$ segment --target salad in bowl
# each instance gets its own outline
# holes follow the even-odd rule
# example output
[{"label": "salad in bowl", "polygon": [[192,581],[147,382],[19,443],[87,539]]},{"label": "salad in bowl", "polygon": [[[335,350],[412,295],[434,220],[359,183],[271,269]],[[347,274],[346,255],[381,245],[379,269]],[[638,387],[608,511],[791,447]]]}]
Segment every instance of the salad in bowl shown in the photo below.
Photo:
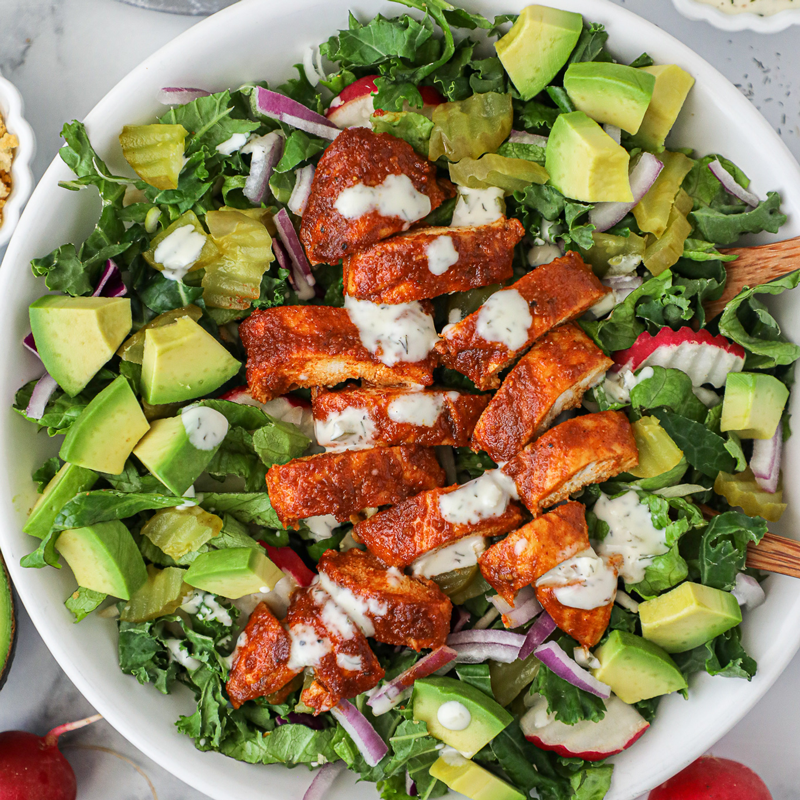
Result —
[{"label": "salad in bowl", "polygon": [[758,667],[741,642],[742,612],[764,599],[758,575],[746,569],[746,551],[785,510],[780,467],[793,365],[799,354],[758,297],[795,287],[799,274],[741,291],[716,318],[705,310],[726,288],[727,247],[746,234],[778,231],[785,220],[778,193],[755,196],[744,173],[722,153],[697,153],[667,143],[695,79],[678,65],[615,61],[605,28],[572,12],[536,5],[492,19],[434,0],[408,3],[423,14],[356,20],[303,59],[296,78],[276,87],[257,80],[234,89],[164,88],[165,113],[151,123],[125,125],[118,140],[130,174],[114,174],[97,155],[81,122],[65,125],[62,158],[75,174],[64,189],[99,192],[103,210],[83,244],[68,243],[32,261],[48,292],[31,304],[28,347],[39,355],[46,373],[17,392],[14,410],[61,441],[59,453],[33,473],[42,493],[23,529],[40,542],[22,561],[27,568],[69,566],[77,584],[65,603],[78,622],[94,612],[117,627],[120,670],[165,695],[181,684],[193,691],[197,708],[175,723],[199,748],[248,762],[314,768],[308,800],[325,796],[338,771],[349,767],[385,798],[438,797],[452,789],[476,800],[603,798],[613,782],[613,757],[647,735],[662,696],[690,692],[694,673],[749,681]]}]

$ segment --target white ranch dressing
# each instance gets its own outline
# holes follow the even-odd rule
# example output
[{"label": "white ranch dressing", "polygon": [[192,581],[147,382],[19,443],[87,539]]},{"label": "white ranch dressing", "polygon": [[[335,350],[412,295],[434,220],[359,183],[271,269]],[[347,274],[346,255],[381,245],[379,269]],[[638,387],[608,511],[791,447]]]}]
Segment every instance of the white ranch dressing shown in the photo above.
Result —
[{"label": "white ranch dressing", "polygon": [[737,14],[747,12],[765,16],[772,15],[784,10],[800,8],[800,2],[797,0],[699,0],[699,1],[712,6],[726,13],[733,14]]},{"label": "white ranch dressing", "polygon": [[373,621],[370,617],[379,617],[385,615],[388,611],[388,606],[383,602],[371,597],[366,599],[357,596],[348,588],[340,586],[323,573],[319,573],[320,585],[331,597],[336,604],[361,630],[367,638],[373,636],[375,632]]},{"label": "white ranch dressing", "polygon": [[230,138],[221,143],[216,146],[216,151],[225,156],[229,156],[241,149],[247,142],[248,136],[243,133],[234,133]]},{"label": "white ranch dressing", "polygon": [[331,450],[357,449],[372,446],[375,439],[375,425],[370,415],[369,409],[355,406],[349,406],[340,411],[333,411],[324,419],[315,419],[314,424],[317,442],[322,446]]},{"label": "white ranch dressing", "polygon": [[490,224],[503,217],[505,213],[504,190],[496,187],[492,187],[484,189],[459,187],[459,193],[450,227],[459,227],[478,226]]},{"label": "white ranch dressing", "polygon": [[197,591],[180,606],[182,610],[191,615],[196,614],[201,621],[212,620],[218,621],[227,626],[231,626],[233,622],[231,615],[217,600],[213,594]]},{"label": "white ranch dressing", "polygon": [[189,655],[187,641],[182,639],[171,638],[164,641],[169,651],[170,659],[180,664],[190,671],[198,669],[201,665],[200,661]]},{"label": "white ranch dressing", "polygon": [[331,537],[333,530],[342,524],[332,514],[320,515],[307,518],[303,520],[310,532],[313,540],[318,542]]},{"label": "white ranch dressing", "polygon": [[512,480],[498,469],[485,471],[483,475],[461,486],[452,492],[439,496],[439,511],[445,521],[452,524],[473,525],[483,520],[500,516],[504,513],[510,500],[517,497],[516,489]]},{"label": "white ranch dressing", "polygon": [[479,556],[486,550],[486,539],[482,536],[474,536],[464,538],[447,546],[424,554],[416,559],[411,566],[412,575],[429,578],[459,569],[477,565]]},{"label": "white ranch dressing", "polygon": [[605,555],[620,554],[624,560],[620,573],[627,584],[634,584],[643,580],[646,568],[656,556],[666,553],[669,549],[666,544],[666,530],[654,527],[649,508],[640,501],[639,495],[633,490],[613,499],[602,492],[593,509],[596,516],[608,524],[609,532],[605,538],[598,546],[598,552]]},{"label": "white ranch dressing", "polygon": [[180,505],[174,507],[175,511],[186,510],[197,505],[197,503],[194,499],[196,496],[196,491],[194,485],[191,485],[181,497],[190,498]]},{"label": "white ranch dressing", "polygon": [[206,236],[198,231],[191,225],[186,225],[176,229],[161,241],[156,248],[153,257],[155,262],[163,266],[162,275],[167,279],[180,282],[198,259],[206,241]]},{"label": "white ranch dressing", "polygon": [[453,731],[463,731],[469,726],[472,720],[471,714],[468,708],[458,701],[452,700],[441,704],[437,711],[437,720],[445,729]]},{"label": "white ranch dressing", "polygon": [[360,655],[351,655],[339,652],[336,656],[337,665],[343,670],[352,671],[358,671],[362,669],[364,663]]},{"label": "white ranch dressing", "polygon": [[318,666],[322,659],[333,650],[330,640],[326,637],[320,637],[317,632],[311,625],[299,624],[290,627],[289,634],[291,642],[290,657],[286,667],[293,671],[301,672],[304,668]]},{"label": "white ranch dressing", "polygon": [[459,254],[454,245],[451,237],[446,235],[441,235],[432,240],[426,247],[426,255],[428,263],[428,270],[434,275],[438,276],[447,272],[449,268],[457,263],[459,259]]},{"label": "white ranch dressing", "polygon": [[608,400],[614,403],[630,403],[630,392],[640,383],[653,377],[655,372],[652,367],[647,366],[639,370],[636,375],[631,371],[626,369],[619,372],[607,375],[603,383],[603,389]]},{"label": "white ranch dressing", "polygon": [[181,417],[186,434],[191,445],[198,450],[205,451],[213,450],[219,446],[227,434],[228,430],[228,422],[224,415],[213,409],[201,406],[192,406],[182,410]]},{"label": "white ranch dressing", "polygon": [[359,183],[343,190],[336,199],[334,206],[338,213],[347,219],[356,219],[369,213],[377,211],[381,216],[399,218],[409,224],[421,219],[431,212],[431,202],[428,196],[418,191],[409,177],[403,174],[387,176],[382,183],[375,186],[369,186]]},{"label": "white ranch dressing", "polygon": [[505,289],[497,292],[490,296],[478,311],[476,330],[477,335],[490,342],[497,342],[503,344],[510,350],[516,350],[524,347],[528,340],[528,331],[532,323],[532,317],[528,303],[516,289]]},{"label": "white ranch dressing", "polygon": [[387,366],[393,366],[400,362],[418,362],[424,360],[438,340],[432,317],[424,312],[419,302],[413,302],[393,305],[379,304],[346,296],[344,306],[351,320],[358,330],[361,342],[365,348]]},{"label": "white ranch dressing", "polygon": [[423,427],[431,427],[435,425],[444,407],[445,398],[442,393],[420,392],[412,392],[407,394],[399,395],[389,403],[387,411],[389,418],[394,422],[402,424],[410,424]]},{"label": "white ranch dressing", "polygon": [[321,605],[322,609],[320,617],[328,630],[336,633],[344,640],[352,639],[356,634],[356,630],[351,619],[336,605],[327,593],[317,589],[314,593],[314,599],[317,605]]},{"label": "white ranch dressing", "polygon": [[556,599],[564,606],[586,610],[604,606],[614,601],[617,585],[617,577],[615,571],[590,548],[563,562],[545,574],[536,581],[536,586],[553,588]]}]

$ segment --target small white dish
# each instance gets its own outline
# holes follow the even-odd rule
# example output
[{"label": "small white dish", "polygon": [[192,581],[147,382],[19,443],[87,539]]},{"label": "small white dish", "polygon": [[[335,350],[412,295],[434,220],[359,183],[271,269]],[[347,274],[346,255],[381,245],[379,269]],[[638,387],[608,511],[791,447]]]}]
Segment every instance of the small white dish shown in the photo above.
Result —
[{"label": "small white dish", "polygon": [[682,15],[692,20],[704,21],[719,29],[734,32],[750,30],[760,33],[774,33],[782,31],[793,25],[800,24],[800,6],[796,9],[788,9],[772,15],[760,15],[748,12],[734,13],[726,13],[708,4],[695,0],[673,0],[673,4]]}]

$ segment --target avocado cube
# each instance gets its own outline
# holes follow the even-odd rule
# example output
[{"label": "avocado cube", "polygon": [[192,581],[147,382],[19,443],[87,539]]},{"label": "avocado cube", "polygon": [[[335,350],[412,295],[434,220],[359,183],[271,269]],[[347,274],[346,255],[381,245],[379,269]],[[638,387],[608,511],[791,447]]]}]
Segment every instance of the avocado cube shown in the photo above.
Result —
[{"label": "avocado cube", "polygon": [[639,610],[643,637],[659,646],[669,653],[685,652],[701,645],[741,623],[742,615],[738,601],[731,593],[692,582],[685,582],[677,587],[651,600],[639,604]]},{"label": "avocado cube", "polygon": [[654,76],[639,69],[609,62],[577,62],[569,65],[564,76],[564,86],[577,109],[584,112],[597,122],[613,125],[633,135],[638,131],[651,100],[656,80]]},{"label": "avocado cube", "polygon": [[147,572],[143,558],[129,530],[120,520],[114,520],[62,532],[56,542],[55,548],[64,558],[72,570],[79,585],[88,589],[128,600],[147,581]]},{"label": "avocado cube", "polygon": [[650,104],[638,131],[632,140],[635,145],[656,153],[663,151],[666,138],[673,126],[695,81],[693,77],[676,65],[657,65],[639,68],[656,79]]},{"label": "avocado cube", "polygon": [[499,39],[496,44],[497,55],[523,100],[529,100],[545,88],[565,64],[576,45],[583,29],[583,21],[580,14],[540,5],[531,5],[524,8],[508,33]]},{"label": "avocado cube", "polygon": [[134,447],[150,427],[126,378],[120,375],[90,402],[67,432],[59,454],[65,461],[92,470],[119,475],[123,470],[127,459]]},{"label": "avocado cube", "polygon": [[130,331],[132,325],[131,302],[128,298],[73,297],[58,295],[47,295],[33,302],[29,309],[30,323],[36,347],[46,369],[64,391],[71,396],[77,395],[109,360]]},{"label": "avocado cube", "polygon": [[145,401],[152,405],[180,402],[199,398],[218,388],[239,372],[241,365],[218,341],[189,317],[183,317],[172,324],[146,330],[142,363],[142,393]]},{"label": "avocado cube", "polygon": [[188,585],[230,599],[237,599],[248,594],[269,592],[284,575],[260,549],[245,547],[210,551],[199,555],[192,563],[183,579]]},{"label": "avocado cube", "polygon": [[499,778],[484,768],[465,758],[457,756],[440,757],[431,765],[429,772],[432,777],[443,782],[449,789],[460,793],[472,800],[525,800],[525,796],[505,781]]},{"label": "avocado cube", "polygon": [[633,202],[629,179],[629,153],[604,132],[600,125],[580,110],[559,115],[554,124],[546,148],[546,168],[552,184],[567,197],[584,202]]},{"label": "avocado cube", "polygon": [[[414,719],[426,722],[429,733],[460,752],[467,757],[471,757],[479,751],[513,721],[512,715],[486,694],[475,687],[449,677],[433,677],[415,681],[412,704]],[[462,716],[458,725],[448,726],[447,712],[455,708]]]},{"label": "avocado cube", "polygon": [[740,438],[761,439],[770,439],[776,433],[789,393],[784,383],[772,376],[761,373],[749,373],[741,372],[727,374],[720,427],[721,431],[735,431]]},{"label": "avocado cube", "polygon": [[23,528],[24,532],[42,539],[49,533],[58,514],[65,504],[79,493],[91,489],[99,477],[95,472],[73,464],[65,463],[47,485],[34,506]]},{"label": "avocado cube", "polygon": [[613,630],[605,642],[593,653],[602,666],[591,671],[595,678],[604,683],[624,702],[630,704],[687,688],[686,680],[675,663],[664,650],[646,639],[624,631]]}]

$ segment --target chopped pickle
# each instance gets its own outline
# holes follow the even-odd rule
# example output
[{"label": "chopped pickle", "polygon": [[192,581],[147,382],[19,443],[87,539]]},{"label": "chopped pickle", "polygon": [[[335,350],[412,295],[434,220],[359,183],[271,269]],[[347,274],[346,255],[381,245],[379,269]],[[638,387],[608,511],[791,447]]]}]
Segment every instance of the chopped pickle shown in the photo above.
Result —
[{"label": "chopped pickle", "polygon": [[748,516],[755,517],[761,516],[768,521],[775,522],[780,519],[787,506],[783,501],[782,475],[777,491],[773,493],[766,492],[758,485],[749,466],[745,471],[734,475],[724,472],[720,472],[715,480],[714,491],[725,498],[731,506],[740,507]]},{"label": "chopped pickle", "polygon": [[123,360],[142,365],[143,359],[145,333],[146,329],[161,327],[172,323],[184,316],[188,316],[198,323],[203,314],[202,310],[194,305],[188,305],[180,308],[168,311],[155,317],[126,340],[115,353]]},{"label": "chopped pickle", "polygon": [[434,124],[430,139],[429,158],[433,162],[442,156],[454,162],[466,157],[477,159],[485,153],[493,153],[508,137],[512,127],[513,118],[512,99],[510,94],[489,92],[473,95],[465,100],[439,104],[433,111],[432,120]]},{"label": "chopped pickle", "polygon": [[468,585],[472,583],[478,572],[478,565],[453,570],[433,577],[434,581],[444,593],[450,597],[457,594],[465,589]]},{"label": "chopped pickle", "polygon": [[684,215],[680,213],[679,206],[676,202],[670,213],[667,229],[661,238],[655,239],[651,233],[648,237],[648,244],[644,255],[643,262],[649,271],[656,276],[675,265],[683,254],[685,241],[691,233],[692,227]]},{"label": "chopped pickle", "polygon": [[532,683],[538,672],[540,664],[539,660],[532,654],[524,659],[518,659],[510,663],[489,662],[492,693],[499,704],[505,707],[512,703],[523,690]]},{"label": "chopped pickle", "polygon": [[549,177],[545,168],[535,162],[523,159],[506,157],[495,154],[487,154],[478,159],[465,158],[449,166],[450,178],[454,183],[471,188],[487,188],[493,186],[502,188],[507,195],[524,189],[532,183],[545,184]]},{"label": "chopped pickle", "polygon": [[636,444],[639,454],[639,461],[638,466],[628,471],[637,478],[650,478],[658,476],[676,467],[682,461],[683,453],[668,434],[661,426],[657,418],[652,416],[645,416],[633,423],[632,427]]},{"label": "chopped pickle", "polygon": [[183,583],[184,569],[170,567],[159,569],[152,565],[147,565],[148,579],[132,596],[120,613],[120,620],[127,622],[142,622],[174,613],[177,609],[194,590]]},{"label": "chopped pickle", "polygon": [[478,571],[475,578],[460,591],[450,596],[451,601],[455,605],[460,605],[468,600],[486,593],[493,589]]},{"label": "chopped pickle", "polygon": [[143,253],[143,257],[151,266],[160,271],[164,269],[163,265],[155,261],[155,252],[159,244],[171,234],[180,228],[190,226],[198,233],[202,234],[206,239],[199,256],[186,272],[193,272],[204,267],[218,255],[217,249],[213,242],[206,232],[196,214],[192,211],[187,211],[160,233],[151,241],[149,249]]},{"label": "chopped pickle", "polygon": [[[259,208],[233,209],[259,222],[265,226],[272,237],[277,236],[277,229],[274,223],[273,215],[275,210],[261,207]],[[219,210],[227,210],[226,206]]]},{"label": "chopped pickle", "polygon": [[186,136],[189,134],[181,124],[150,124],[148,125],[124,126],[119,138],[124,157],[139,177],[147,183],[161,190],[173,190],[178,188],[179,175],[182,170]]},{"label": "chopped pickle", "polygon": [[262,277],[274,257],[272,250],[272,239],[265,226],[259,221],[234,209],[223,208],[217,211],[209,211],[205,218],[213,241],[218,249],[218,256],[206,265],[202,282],[205,304],[212,307],[231,309],[248,309],[251,303],[259,297]]},{"label": "chopped pickle", "polygon": [[662,237],[670,223],[670,214],[683,181],[695,162],[681,153],[665,151],[657,156],[664,165],[664,167],[656,180],[642,199],[632,210],[639,228],[644,232],[652,233],[657,238]]},{"label": "chopped pickle", "polygon": [[197,505],[185,509],[175,508],[163,509],[155,514],[142,528],[141,533],[165,553],[173,558],[178,559],[190,552],[195,551],[211,539],[219,534],[223,526],[223,519],[205,511]]},{"label": "chopped pickle", "polygon": [[634,271],[641,262],[645,252],[646,246],[645,239],[631,232],[627,237],[592,231],[593,244],[591,248],[587,250],[579,248],[584,259],[592,268],[596,275],[603,277],[608,274],[621,275]]}]

